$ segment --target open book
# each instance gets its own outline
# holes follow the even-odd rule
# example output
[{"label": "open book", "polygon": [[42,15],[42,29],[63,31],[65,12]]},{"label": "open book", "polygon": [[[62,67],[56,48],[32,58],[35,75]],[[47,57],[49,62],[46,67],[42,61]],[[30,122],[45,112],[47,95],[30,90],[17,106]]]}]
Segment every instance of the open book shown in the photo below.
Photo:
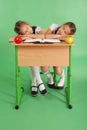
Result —
[{"label": "open book", "polygon": [[23,42],[26,43],[59,43],[61,41],[58,39],[43,39],[37,38],[39,39],[27,39]]}]

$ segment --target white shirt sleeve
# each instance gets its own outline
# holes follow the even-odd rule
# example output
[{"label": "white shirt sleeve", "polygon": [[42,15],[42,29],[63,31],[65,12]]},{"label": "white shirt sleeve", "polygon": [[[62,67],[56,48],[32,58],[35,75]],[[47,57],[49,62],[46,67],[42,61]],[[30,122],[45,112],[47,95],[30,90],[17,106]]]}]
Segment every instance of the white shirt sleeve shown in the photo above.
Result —
[{"label": "white shirt sleeve", "polygon": [[58,24],[52,24],[49,29],[54,32],[59,26]]},{"label": "white shirt sleeve", "polygon": [[37,26],[35,30],[35,34],[39,33],[42,29],[40,28],[42,27]]}]

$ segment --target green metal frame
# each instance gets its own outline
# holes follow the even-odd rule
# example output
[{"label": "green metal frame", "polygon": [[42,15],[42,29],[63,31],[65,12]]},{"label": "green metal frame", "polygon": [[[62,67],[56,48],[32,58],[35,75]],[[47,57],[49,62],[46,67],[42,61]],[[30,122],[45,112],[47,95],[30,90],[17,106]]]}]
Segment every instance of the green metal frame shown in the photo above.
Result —
[{"label": "green metal frame", "polygon": [[71,95],[72,90],[71,92],[72,88],[72,81],[71,68],[71,46],[69,46],[69,66],[67,68],[67,87],[65,89],[67,101],[68,107],[70,110],[72,107],[71,101],[71,97],[72,93]]},{"label": "green metal frame", "polygon": [[[17,47],[16,45],[15,47],[15,60],[16,66],[15,64],[16,68],[16,104],[15,109],[19,109],[20,104],[21,100],[21,97],[24,89],[21,87],[21,81],[20,77],[21,79],[20,74],[20,67],[18,65],[18,57],[17,52],[18,54]],[[71,93],[72,83],[71,78],[72,80],[71,71],[71,46],[69,46],[69,66],[67,68],[67,87],[65,89],[67,101],[68,107],[70,110],[72,108],[71,101]],[[56,82],[56,75],[57,74],[53,73],[54,77],[54,82]]]},{"label": "green metal frame", "polygon": [[21,98],[23,90],[23,88],[21,86],[21,82],[20,71],[20,67],[18,65],[18,58],[17,51],[17,47],[15,45],[15,62],[16,66],[15,64],[16,68],[16,104],[15,109],[19,109],[20,101],[21,103]]},{"label": "green metal frame", "polygon": [[[71,68],[71,46],[69,46],[69,66],[67,68],[67,87],[65,89],[66,96],[68,108],[71,109],[72,108],[71,97],[72,93],[71,95],[72,90],[71,92],[72,88],[72,81]],[[54,78],[54,82],[56,83],[56,74],[54,72],[52,73]]]}]

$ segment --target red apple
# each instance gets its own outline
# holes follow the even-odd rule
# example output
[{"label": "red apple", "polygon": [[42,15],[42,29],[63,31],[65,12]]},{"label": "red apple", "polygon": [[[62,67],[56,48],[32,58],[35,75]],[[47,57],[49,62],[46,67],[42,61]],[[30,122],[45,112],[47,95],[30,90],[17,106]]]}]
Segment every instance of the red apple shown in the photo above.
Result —
[{"label": "red apple", "polygon": [[20,36],[16,36],[14,39],[15,43],[20,44],[22,42],[22,38]]}]

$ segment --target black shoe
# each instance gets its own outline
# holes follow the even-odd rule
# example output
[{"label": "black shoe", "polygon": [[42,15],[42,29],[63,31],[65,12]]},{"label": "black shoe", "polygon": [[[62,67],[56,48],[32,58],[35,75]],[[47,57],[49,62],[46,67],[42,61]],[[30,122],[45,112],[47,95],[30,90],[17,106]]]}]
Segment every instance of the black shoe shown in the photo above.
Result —
[{"label": "black shoe", "polygon": [[[41,91],[40,89],[40,93],[43,95],[46,95],[47,94],[47,90],[45,88]],[[38,85],[39,88],[41,84],[44,84],[42,83]]]},{"label": "black shoe", "polygon": [[[31,92],[32,96],[37,96],[38,94],[38,90],[34,91],[36,90],[31,90]],[[32,86],[31,89],[33,88],[33,87],[37,89],[37,86]]]},{"label": "black shoe", "polygon": [[64,86],[55,86],[55,89],[59,89],[60,90],[64,88]]},{"label": "black shoe", "polygon": [[43,95],[46,95],[47,94],[47,90],[45,89],[39,92]]},{"label": "black shoe", "polygon": [[52,84],[48,84],[48,87],[54,89],[55,89],[55,84],[54,83]]}]

